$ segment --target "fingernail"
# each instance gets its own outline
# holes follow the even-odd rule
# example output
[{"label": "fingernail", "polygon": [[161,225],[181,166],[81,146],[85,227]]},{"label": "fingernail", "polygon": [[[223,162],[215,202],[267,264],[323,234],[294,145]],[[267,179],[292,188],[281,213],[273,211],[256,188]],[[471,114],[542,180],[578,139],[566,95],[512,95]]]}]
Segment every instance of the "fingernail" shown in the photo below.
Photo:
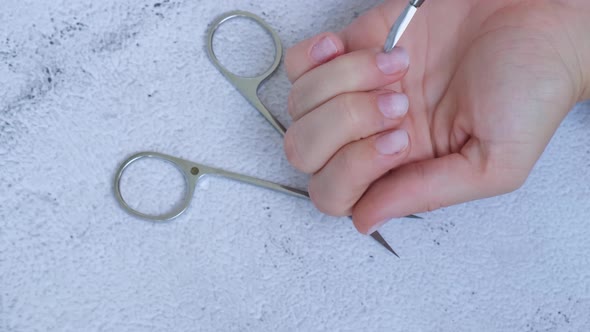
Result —
[{"label": "fingernail", "polygon": [[385,134],[381,136],[376,139],[376,148],[379,153],[383,155],[393,155],[402,151],[408,146],[409,140],[408,133],[404,130],[397,130],[390,133]]},{"label": "fingernail", "polygon": [[398,118],[403,116],[407,113],[409,106],[409,102],[408,98],[405,94],[397,93],[390,94],[382,94],[377,97],[377,101],[378,107],[381,112],[386,118],[393,119]]},{"label": "fingernail", "polygon": [[379,230],[385,223],[389,221],[389,219],[388,219],[381,221],[372,226],[367,233],[367,235],[370,235]]},{"label": "fingernail", "polygon": [[389,75],[405,70],[409,65],[409,57],[407,52],[403,48],[399,48],[395,47],[390,53],[381,53],[377,54],[377,66],[384,74]]},{"label": "fingernail", "polygon": [[310,52],[310,55],[314,61],[320,63],[325,61],[336,55],[338,51],[338,49],[334,42],[328,37],[324,37],[318,41],[312,48]]}]

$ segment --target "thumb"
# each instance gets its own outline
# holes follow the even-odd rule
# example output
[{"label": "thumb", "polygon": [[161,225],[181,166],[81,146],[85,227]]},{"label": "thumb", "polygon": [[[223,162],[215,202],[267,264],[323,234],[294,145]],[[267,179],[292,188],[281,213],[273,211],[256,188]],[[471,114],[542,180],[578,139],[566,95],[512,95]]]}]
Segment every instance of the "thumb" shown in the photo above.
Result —
[{"label": "thumb", "polygon": [[512,171],[500,168],[480,148],[480,144],[473,137],[459,153],[450,154],[439,158],[426,160],[406,165],[393,171],[373,184],[362,197],[353,209],[353,219],[355,226],[361,233],[369,234],[376,230],[391,218],[399,218],[411,214],[434,210],[443,207],[510,192],[520,187],[526,178],[522,171]]}]

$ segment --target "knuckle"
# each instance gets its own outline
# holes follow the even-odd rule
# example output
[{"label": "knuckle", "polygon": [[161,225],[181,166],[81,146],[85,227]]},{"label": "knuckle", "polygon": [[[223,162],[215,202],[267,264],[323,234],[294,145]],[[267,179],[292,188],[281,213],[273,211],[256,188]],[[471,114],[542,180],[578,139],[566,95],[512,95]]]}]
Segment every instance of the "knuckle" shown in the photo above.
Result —
[{"label": "knuckle", "polygon": [[317,176],[312,176],[309,183],[308,190],[311,201],[318,210],[324,214],[332,216],[345,216],[350,214],[350,206],[340,201],[337,196],[334,195],[335,192],[331,186],[326,186],[326,184],[317,180]]},{"label": "knuckle", "polygon": [[303,161],[302,157],[299,153],[297,146],[296,137],[296,131],[293,126],[288,129],[285,135],[284,140],[284,148],[286,157],[288,161],[292,166],[301,171],[304,171],[303,166]]},{"label": "knuckle", "polygon": [[307,92],[306,88],[303,85],[305,84],[300,81],[296,81],[292,86],[289,94],[288,101],[288,112],[293,120],[297,120],[301,118],[307,111],[305,108],[305,99]]},{"label": "knuckle", "polygon": [[364,82],[370,82],[372,78],[371,72],[366,65],[367,61],[360,61],[356,56],[351,58],[347,58],[340,62],[341,66],[340,70],[342,74],[346,79],[341,83],[343,87],[350,91],[357,91],[362,90],[367,85],[369,85]]},{"label": "knuckle", "polygon": [[329,215],[331,210],[330,205],[326,200],[329,200],[328,196],[321,192],[321,186],[318,185],[318,181],[316,180],[316,176],[312,176],[309,182],[308,186],[308,190],[309,196],[311,201],[318,210],[323,213]]},{"label": "knuckle", "polygon": [[296,119],[295,100],[294,93],[294,89],[291,89],[291,90],[288,96],[288,113],[292,119]]},{"label": "knuckle", "polygon": [[340,152],[338,158],[338,169],[336,170],[339,186],[347,188],[344,190],[339,190],[338,192],[340,200],[342,206],[348,210],[350,210],[356,203],[369,186],[371,181],[367,177],[367,173],[361,170],[365,168],[360,164],[368,162],[368,160],[360,157],[351,147],[345,147]]},{"label": "knuckle", "polygon": [[[416,183],[424,184],[425,188],[411,188],[415,190],[411,192],[416,194],[420,193],[425,197],[431,198],[434,197],[438,197],[438,195],[432,195],[433,188],[429,185],[430,181],[427,181],[427,170],[425,165],[421,163],[417,163],[413,165],[412,169],[414,173],[418,180]],[[443,202],[437,199],[424,199],[424,205],[422,209],[426,212],[431,212],[439,209],[446,206]]]},{"label": "knuckle", "polygon": [[337,97],[337,102],[339,110],[344,114],[345,121],[351,125],[351,128],[355,128],[359,125],[361,125],[362,117],[360,116],[358,108],[356,106],[356,95],[349,93],[348,94],[344,94]]},{"label": "knuckle", "polygon": [[288,78],[291,82],[293,82],[295,75],[296,77],[294,65],[295,63],[294,59],[295,55],[295,50],[292,48],[288,48],[285,54],[285,61],[284,59],[285,68]]},{"label": "knuckle", "polygon": [[418,179],[419,182],[421,183],[425,183],[428,181],[425,181],[427,176],[426,177],[427,172],[424,164],[422,163],[417,163],[413,165],[412,169]]},{"label": "knuckle", "polygon": [[340,155],[338,158],[338,165],[340,174],[349,181],[351,185],[355,185],[354,180],[356,178],[354,175],[356,171],[357,167],[357,159],[353,154],[350,148],[346,147],[340,150]]},{"label": "knuckle", "polygon": [[342,190],[341,194],[343,201],[348,207],[352,207],[358,201],[371,185],[391,168],[388,166],[377,166],[371,148],[362,143],[353,143],[342,148],[332,160],[335,164],[334,171],[340,185],[346,188],[346,190]]}]

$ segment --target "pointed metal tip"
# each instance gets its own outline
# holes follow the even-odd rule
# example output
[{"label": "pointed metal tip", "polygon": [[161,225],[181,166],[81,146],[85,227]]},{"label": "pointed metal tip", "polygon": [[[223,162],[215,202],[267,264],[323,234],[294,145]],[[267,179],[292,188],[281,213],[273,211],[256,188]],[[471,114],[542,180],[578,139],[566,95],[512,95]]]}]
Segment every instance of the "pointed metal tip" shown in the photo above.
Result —
[{"label": "pointed metal tip", "polygon": [[423,219],[422,217],[415,215],[409,215],[404,218],[417,219]]},{"label": "pointed metal tip", "polygon": [[[408,26],[417,10],[417,7],[414,6],[412,2],[409,2],[406,7],[401,14],[396,20],[391,28],[384,45],[384,52],[389,53],[396,45],[401,38],[401,37]],[[422,2],[420,1],[414,1],[417,2]]]},{"label": "pointed metal tip", "polygon": [[389,251],[397,257],[400,258],[400,257],[391,247],[381,235],[378,231],[376,231],[369,235]]}]

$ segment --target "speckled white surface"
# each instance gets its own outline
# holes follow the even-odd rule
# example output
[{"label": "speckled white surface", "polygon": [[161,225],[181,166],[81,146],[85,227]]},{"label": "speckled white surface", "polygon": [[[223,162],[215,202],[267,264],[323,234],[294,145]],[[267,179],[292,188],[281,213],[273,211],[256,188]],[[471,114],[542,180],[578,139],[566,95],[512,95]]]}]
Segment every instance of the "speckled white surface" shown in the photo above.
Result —
[{"label": "speckled white surface", "polygon": [[[496,331],[590,331],[590,105],[578,107],[567,117],[524,187],[513,194],[454,207],[424,215],[427,219],[392,221],[381,231],[403,257],[396,260],[369,238],[359,235],[347,220],[321,216],[309,202],[224,180],[212,179],[200,185],[194,203],[185,215],[172,223],[154,224],[131,217],[120,209],[112,194],[112,178],[119,163],[135,151],[154,150],[303,188],[307,179],[290,168],[283,154],[281,138],[214,69],[204,53],[204,35],[209,21],[227,10],[244,9],[262,15],[279,33],[286,47],[323,30],[339,29],[377,1],[344,0],[314,1],[179,1],[3,0],[0,12],[0,331]],[[220,44],[232,48],[243,61],[223,60],[237,70],[250,70],[269,49],[269,43],[250,54],[230,43],[243,37],[250,46],[264,40],[251,25],[236,25],[241,34],[221,33]],[[269,109],[287,124],[286,102],[289,86],[283,67],[259,93]],[[147,209],[161,208],[157,199],[138,200],[148,189],[146,179],[174,190],[179,182],[161,180],[159,169],[128,178],[130,200]]]}]

